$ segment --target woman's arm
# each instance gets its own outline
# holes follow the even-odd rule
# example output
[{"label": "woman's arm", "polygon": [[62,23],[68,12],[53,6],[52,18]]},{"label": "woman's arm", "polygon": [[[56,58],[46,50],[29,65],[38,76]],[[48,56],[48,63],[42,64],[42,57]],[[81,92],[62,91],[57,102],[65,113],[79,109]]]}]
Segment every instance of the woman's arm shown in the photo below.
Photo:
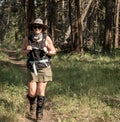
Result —
[{"label": "woman's arm", "polygon": [[48,48],[43,50],[47,53],[47,54],[51,56],[56,54],[56,50],[50,37],[48,35],[46,38],[46,46]]}]

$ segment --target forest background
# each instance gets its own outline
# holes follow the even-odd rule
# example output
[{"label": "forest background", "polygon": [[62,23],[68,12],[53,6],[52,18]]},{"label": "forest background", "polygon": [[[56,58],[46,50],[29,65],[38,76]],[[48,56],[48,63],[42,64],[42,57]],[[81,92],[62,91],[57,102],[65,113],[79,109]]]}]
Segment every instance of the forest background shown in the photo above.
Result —
[{"label": "forest background", "polygon": [[15,55],[18,61],[19,60],[25,61],[26,59],[22,56],[20,52],[23,40],[26,35],[30,33],[28,29],[29,23],[33,22],[35,18],[42,18],[45,24],[49,26],[47,32],[51,37],[58,53],[57,52],[57,56],[53,57],[53,69],[55,84],[49,85],[47,91],[50,96],[50,98],[48,94],[48,102],[53,109],[54,110],[53,114],[55,122],[120,122],[120,80],[119,76],[120,70],[120,24],[120,0],[43,0],[1,0],[0,3],[0,64],[0,94],[0,122],[10,122],[16,121],[17,117],[16,118],[16,113],[25,114],[24,109],[23,109],[26,103],[22,95],[26,92],[26,88],[24,80],[26,78],[25,73],[22,69],[10,61],[9,55],[8,51],[15,51]]}]

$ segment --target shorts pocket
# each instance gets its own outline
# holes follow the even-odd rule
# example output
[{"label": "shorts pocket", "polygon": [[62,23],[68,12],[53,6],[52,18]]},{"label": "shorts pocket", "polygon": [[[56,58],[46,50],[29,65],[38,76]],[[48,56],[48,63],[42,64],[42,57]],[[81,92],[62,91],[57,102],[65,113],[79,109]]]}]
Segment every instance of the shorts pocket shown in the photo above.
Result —
[{"label": "shorts pocket", "polygon": [[46,69],[45,67],[45,73],[44,71],[45,75],[46,76],[50,76],[51,78],[52,74],[51,67],[47,67]]}]

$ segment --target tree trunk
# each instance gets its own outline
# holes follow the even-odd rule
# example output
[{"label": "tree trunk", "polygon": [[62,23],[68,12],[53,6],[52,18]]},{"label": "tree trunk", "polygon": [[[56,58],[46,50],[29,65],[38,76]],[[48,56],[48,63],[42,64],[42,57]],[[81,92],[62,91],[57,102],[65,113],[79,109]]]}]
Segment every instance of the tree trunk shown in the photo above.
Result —
[{"label": "tree trunk", "polygon": [[44,5],[45,15],[44,13],[45,22],[44,22],[47,26],[48,24],[47,16],[48,14],[48,10],[47,6],[49,3],[48,2],[50,1],[46,0],[45,0]]},{"label": "tree trunk", "polygon": [[88,3],[81,16],[81,20],[82,28],[84,28],[83,23],[84,20],[88,12],[91,5],[93,1],[94,0],[89,0]]},{"label": "tree trunk", "polygon": [[[35,13],[34,10],[34,0],[28,0],[27,13],[27,26],[28,28],[28,24],[32,23],[34,20]],[[28,33],[30,33],[29,30]]]},{"label": "tree trunk", "polygon": [[28,0],[23,0],[24,10],[24,23],[25,27],[24,25],[25,35],[29,34],[28,33],[28,29],[27,18],[27,8]]},{"label": "tree trunk", "polygon": [[75,33],[74,47],[74,51],[79,52],[83,51],[82,50],[82,44],[81,46],[82,42],[82,28],[80,18],[80,3],[79,5],[80,1],[79,0],[75,0],[75,31],[74,35]]},{"label": "tree trunk", "polygon": [[56,9],[57,3],[56,5],[56,0],[49,0],[49,4],[48,13],[48,21],[49,23],[48,24],[50,28],[49,27],[49,31],[51,35],[53,42],[54,40],[55,35],[56,21]]},{"label": "tree trunk", "polygon": [[[71,31],[68,33],[70,33],[70,37],[72,50],[73,50],[74,39],[73,38],[73,28],[72,24],[73,26],[72,21],[71,8],[72,8],[71,5],[71,0],[69,0],[69,14],[70,26]],[[68,31],[69,31],[69,30],[68,29]]]},{"label": "tree trunk", "polygon": [[116,0],[116,11],[115,24],[115,42],[114,40],[115,44],[115,48],[118,48],[119,46],[119,18],[120,4],[120,0]]},{"label": "tree trunk", "polygon": [[105,54],[109,54],[111,50],[111,45],[112,47],[111,43],[112,45],[112,30],[113,16],[113,0],[106,0],[105,4],[106,8],[105,19],[105,33],[103,45],[103,53]]},{"label": "tree trunk", "polygon": [[62,32],[63,38],[63,42],[65,42],[65,10],[64,12],[65,8],[65,2],[66,1],[62,0]]}]

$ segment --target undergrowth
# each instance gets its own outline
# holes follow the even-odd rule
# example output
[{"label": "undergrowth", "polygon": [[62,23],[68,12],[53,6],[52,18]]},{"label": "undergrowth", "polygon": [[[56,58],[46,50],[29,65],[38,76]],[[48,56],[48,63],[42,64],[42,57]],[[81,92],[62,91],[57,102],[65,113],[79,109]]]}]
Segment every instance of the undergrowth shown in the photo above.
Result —
[{"label": "undergrowth", "polygon": [[[59,54],[53,57],[52,65],[53,75],[53,82],[49,82],[47,87],[46,92],[47,101],[51,101],[51,108],[53,109],[54,113],[56,122],[119,122],[120,120],[120,76],[119,78],[120,70],[120,58],[117,56],[112,57],[97,55],[93,55],[87,54],[83,55],[72,53],[70,54]],[[25,112],[25,107],[26,81],[27,76],[24,71],[19,67],[7,61],[3,57],[0,63],[0,122],[16,122],[18,113],[24,116]]]},{"label": "undergrowth", "polygon": [[6,61],[3,61],[5,57],[0,62],[0,122],[15,122],[17,121],[17,117],[16,116],[18,113],[22,115],[22,117],[25,113],[25,95],[26,89],[25,72],[22,71],[21,68],[5,60]]},{"label": "undergrowth", "polygon": [[62,122],[115,122],[120,121],[120,81],[120,76],[119,78],[120,70],[120,58],[116,56],[117,57],[112,57],[97,55],[91,55],[87,54],[83,55],[77,54],[68,54],[66,55],[58,55],[54,57],[53,66],[54,81],[53,83],[49,83],[48,92],[50,98],[53,102],[53,108],[57,111],[56,115],[58,119],[55,121]]}]

